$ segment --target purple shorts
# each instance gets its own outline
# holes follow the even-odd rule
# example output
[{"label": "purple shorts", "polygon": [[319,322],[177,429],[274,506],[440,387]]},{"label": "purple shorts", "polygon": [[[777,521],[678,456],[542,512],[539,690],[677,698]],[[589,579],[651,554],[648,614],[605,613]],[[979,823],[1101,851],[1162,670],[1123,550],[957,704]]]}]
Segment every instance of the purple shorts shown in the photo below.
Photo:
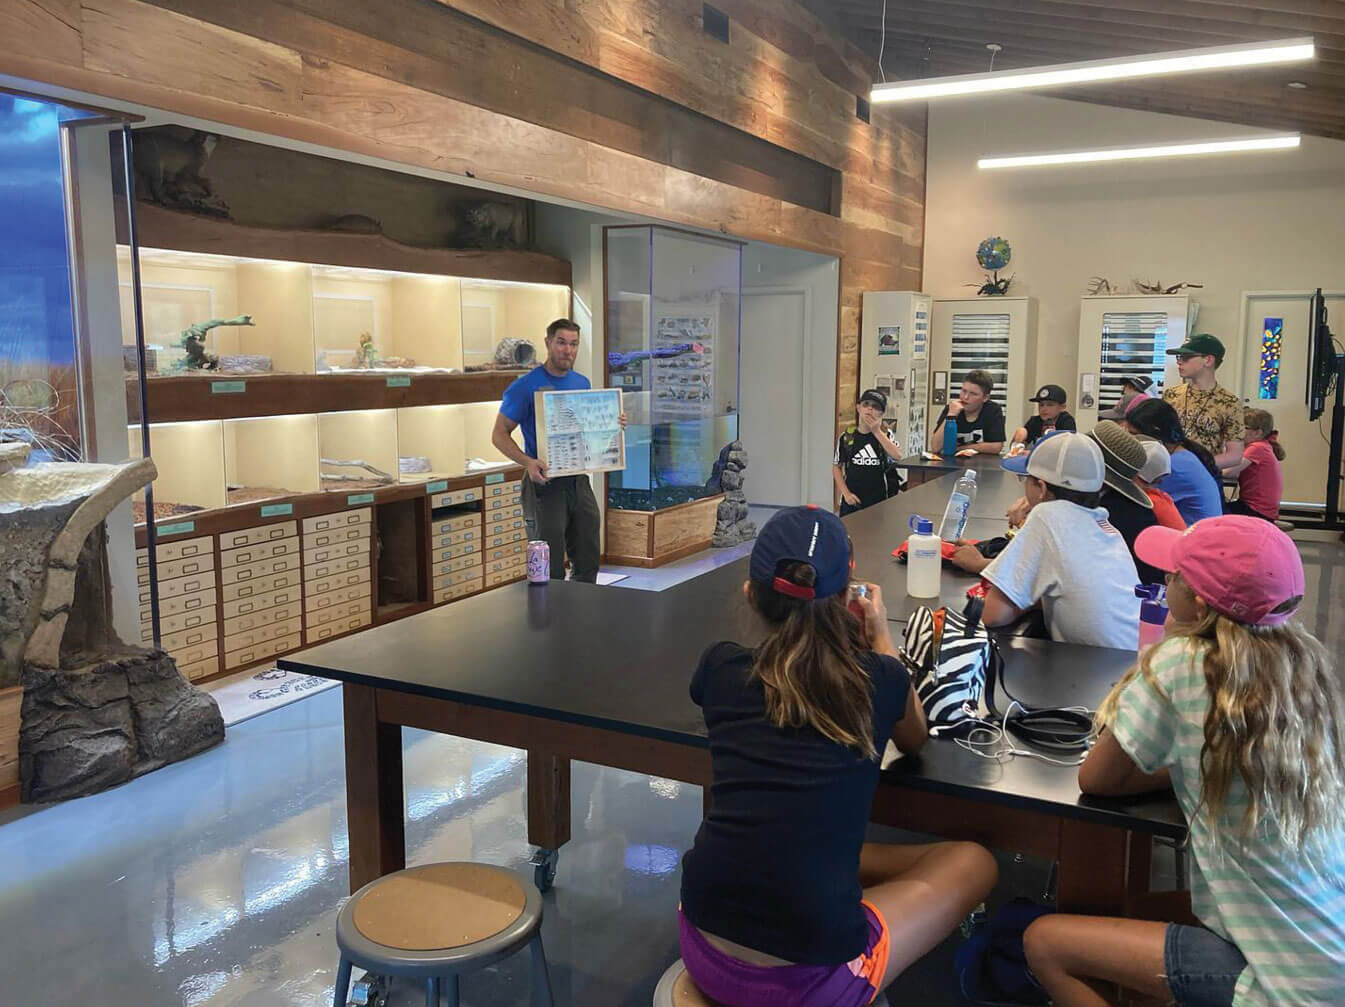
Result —
[{"label": "purple shorts", "polygon": [[739,961],[716,948],[679,912],[679,934],[683,963],[691,979],[704,995],[729,1007],[865,1007],[875,999],[887,967],[890,945],[887,924],[869,902],[862,902],[870,931],[864,953],[850,962],[837,965],[760,966]]}]

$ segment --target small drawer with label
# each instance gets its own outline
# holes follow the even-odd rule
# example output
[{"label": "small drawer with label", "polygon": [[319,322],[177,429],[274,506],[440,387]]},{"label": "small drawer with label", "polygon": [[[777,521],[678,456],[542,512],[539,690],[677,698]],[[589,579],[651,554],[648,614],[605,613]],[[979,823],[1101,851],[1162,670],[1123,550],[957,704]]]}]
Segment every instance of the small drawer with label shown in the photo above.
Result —
[{"label": "small drawer with label", "polygon": [[298,571],[300,563],[299,555],[294,554],[268,559],[221,570],[221,580],[224,585],[259,579],[290,571]]},{"label": "small drawer with label", "polygon": [[[161,615],[163,600],[199,593],[215,589],[215,577],[214,570],[202,573],[168,580],[161,580],[158,585],[158,594],[161,606]],[[151,593],[148,584],[139,591],[139,602],[143,605],[151,604]]]},{"label": "small drawer with label", "polygon": [[[210,536],[157,544],[156,555],[159,563],[213,553],[213,545]],[[136,549],[136,567],[146,567],[148,563],[148,548]]]},{"label": "small drawer with label", "polygon": [[337,621],[306,629],[306,637],[310,644],[319,642],[369,625],[372,619],[368,613],[357,616],[353,616]]},{"label": "small drawer with label", "polygon": [[296,632],[290,635],[236,651],[225,653],[225,668],[237,668],[259,663],[278,654],[297,649],[301,646],[301,636]]},{"label": "small drawer with label", "polygon": [[221,551],[221,568],[226,569],[266,560],[295,554],[299,552],[299,540],[295,537]]},{"label": "small drawer with label", "polygon": [[308,551],[315,548],[333,546],[353,542],[366,542],[370,536],[370,528],[369,524],[363,524],[310,533],[305,533],[303,538],[304,550]]},{"label": "small drawer with label", "polygon": [[432,534],[437,535],[447,532],[455,532],[472,529],[480,530],[482,523],[482,516],[478,511],[439,519],[432,522]]},{"label": "small drawer with label", "polygon": [[[160,629],[161,637],[166,638],[172,634],[209,625],[214,627],[216,620],[214,605],[208,608],[160,617]],[[141,620],[142,642],[149,643],[152,639],[152,620]]]},{"label": "small drawer with label", "polygon": [[230,647],[229,640],[237,635],[261,628],[301,617],[303,609],[301,601],[295,600],[286,604],[258,611],[225,618],[224,627],[226,647]]},{"label": "small drawer with label", "polygon": [[255,599],[288,588],[297,590],[300,582],[299,571],[293,570],[264,577],[223,585],[223,599],[226,605],[232,601],[240,599]]},{"label": "small drawer with label", "polygon": [[293,521],[275,523],[237,531],[221,533],[219,537],[221,549],[230,549],[254,545],[297,535],[297,524]]},{"label": "small drawer with label", "polygon": [[482,500],[483,494],[480,488],[473,487],[434,495],[431,499],[431,506],[436,508],[461,505],[476,502]]},{"label": "small drawer with label", "polygon": [[301,592],[299,586],[295,584],[272,591],[247,596],[224,602],[223,613],[226,621],[235,617],[250,615],[290,604],[300,602]]},{"label": "small drawer with label", "polygon": [[216,641],[212,639],[207,642],[183,647],[179,649],[167,651],[178,665],[189,664],[217,657],[218,649]]},{"label": "small drawer with label", "polygon": [[306,536],[310,533],[317,532],[323,532],[351,526],[368,526],[371,522],[371,508],[360,508],[306,518],[303,522],[303,530]]},{"label": "small drawer with label", "polygon": [[300,628],[301,618],[297,614],[291,618],[282,622],[265,624],[239,633],[227,634],[224,641],[226,654],[250,647],[261,645],[273,640],[297,633]]},{"label": "small drawer with label", "polygon": [[370,569],[370,558],[367,552],[357,555],[344,557],[305,565],[304,572],[305,583],[317,580],[321,580],[353,572],[362,572],[367,579]]},{"label": "small drawer with label", "polygon": [[306,548],[303,555],[304,561],[306,567],[348,557],[362,557],[367,564],[369,558],[370,550],[370,541],[366,538],[312,548]]},{"label": "small drawer with label", "polygon": [[190,681],[195,681],[218,673],[220,669],[218,656],[216,655],[200,661],[188,664],[176,661],[179,672]]},{"label": "small drawer with label", "polygon": [[[213,585],[209,590],[190,595],[169,598],[159,597],[159,611],[161,620],[182,614],[208,612],[208,618],[213,619],[216,600],[216,592]],[[140,609],[140,619],[142,623],[149,623],[153,617],[147,599]]]}]

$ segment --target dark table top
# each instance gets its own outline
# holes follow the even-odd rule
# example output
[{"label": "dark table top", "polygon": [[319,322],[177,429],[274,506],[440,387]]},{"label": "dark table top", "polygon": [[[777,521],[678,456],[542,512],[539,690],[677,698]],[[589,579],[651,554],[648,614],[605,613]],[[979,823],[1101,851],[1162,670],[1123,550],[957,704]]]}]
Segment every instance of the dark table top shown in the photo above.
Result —
[{"label": "dark table top", "polygon": [[[278,665],[289,670],[697,746],[708,743],[700,710],[689,700],[688,681],[707,645],[730,638],[751,645],[761,634],[739,589],[747,574],[746,558],[660,593],[565,582],[536,586],[518,583],[281,658]],[[1081,798],[1074,769],[1022,757],[990,762],[946,741],[930,741],[916,759],[902,759],[892,770],[905,785],[1174,836],[1185,832],[1180,813],[1171,798],[1114,801]],[[1006,682],[1013,693],[1028,704],[1095,706],[1134,659],[1134,653],[1016,639],[1005,644]],[[890,554],[905,538],[911,513],[941,516],[952,479],[945,477],[846,518],[856,551],[856,576],[882,585],[890,619],[899,624],[920,601],[905,596],[905,570]],[[1003,533],[1003,510],[1019,493],[1016,478],[996,468],[985,468],[973,513],[986,513],[968,524],[970,538]],[[973,578],[945,570],[942,602],[960,608]]]}]

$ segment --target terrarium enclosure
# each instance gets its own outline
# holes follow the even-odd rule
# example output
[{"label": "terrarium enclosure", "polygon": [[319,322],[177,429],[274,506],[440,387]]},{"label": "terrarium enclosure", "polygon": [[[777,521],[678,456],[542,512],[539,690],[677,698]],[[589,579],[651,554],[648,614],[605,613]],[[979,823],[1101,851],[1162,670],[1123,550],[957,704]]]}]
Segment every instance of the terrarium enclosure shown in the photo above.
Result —
[{"label": "terrarium enclosure", "polygon": [[[153,484],[157,520],[214,509],[322,491],[347,493],[493,471],[510,464],[490,443],[499,402],[477,403],[150,424],[151,451],[159,473]],[[140,426],[128,426],[128,444],[132,458],[141,456]],[[134,497],[136,524],[145,521],[143,490]]]},{"label": "terrarium enclosure", "polygon": [[[141,287],[149,378],[193,376],[216,378],[232,374],[451,373],[493,366],[498,345],[505,339],[527,340],[540,352],[547,323],[570,312],[570,292],[568,286],[333,266],[151,248],[140,249]],[[136,368],[130,249],[122,245],[118,257],[122,297],[122,328],[128,372]]]}]

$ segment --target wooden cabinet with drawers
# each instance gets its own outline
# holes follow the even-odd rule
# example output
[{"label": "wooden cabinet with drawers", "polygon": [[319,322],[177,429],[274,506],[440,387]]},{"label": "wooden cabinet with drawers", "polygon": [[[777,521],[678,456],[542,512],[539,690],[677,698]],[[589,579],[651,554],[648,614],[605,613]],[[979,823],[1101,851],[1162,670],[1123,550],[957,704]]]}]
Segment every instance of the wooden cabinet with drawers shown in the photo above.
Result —
[{"label": "wooden cabinet with drawers", "polygon": [[298,633],[302,610],[298,526],[296,521],[286,521],[220,536],[220,575],[224,597],[222,613],[224,667],[228,669],[243,667],[270,655],[258,652],[278,640]]},{"label": "wooden cabinet with drawers", "polygon": [[[214,673],[218,665],[218,612],[214,546],[211,536],[158,543],[155,552],[155,571],[158,581],[158,599],[160,647],[173,657],[184,676],[198,678]],[[140,609],[141,643],[147,646],[153,643],[153,619],[148,548],[136,549],[138,596]]]},{"label": "wooden cabinet with drawers", "polygon": [[305,639],[310,643],[366,626],[372,622],[372,507],[363,507],[304,519],[302,550],[305,590],[303,628]]}]

